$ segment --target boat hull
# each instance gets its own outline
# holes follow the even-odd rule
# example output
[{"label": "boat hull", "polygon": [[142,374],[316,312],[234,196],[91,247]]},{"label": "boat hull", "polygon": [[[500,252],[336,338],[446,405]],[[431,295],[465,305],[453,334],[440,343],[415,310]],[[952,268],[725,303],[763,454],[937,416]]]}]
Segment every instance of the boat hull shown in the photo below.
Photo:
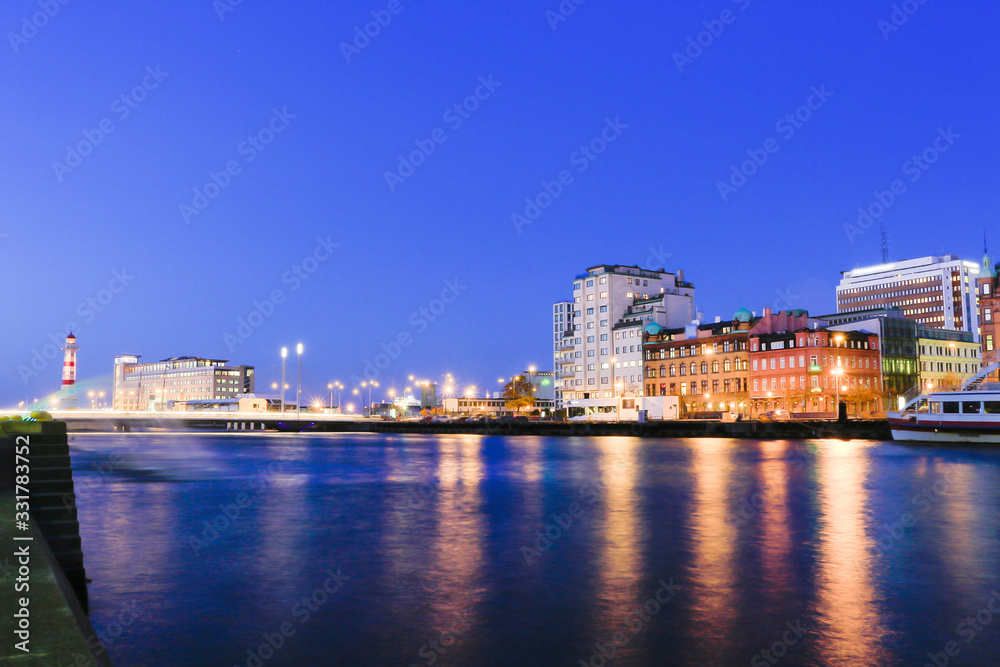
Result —
[{"label": "boat hull", "polygon": [[948,442],[991,444],[1000,444],[1000,422],[980,420],[947,420],[936,418],[928,419],[895,417],[891,412],[888,420],[893,439],[897,441]]}]

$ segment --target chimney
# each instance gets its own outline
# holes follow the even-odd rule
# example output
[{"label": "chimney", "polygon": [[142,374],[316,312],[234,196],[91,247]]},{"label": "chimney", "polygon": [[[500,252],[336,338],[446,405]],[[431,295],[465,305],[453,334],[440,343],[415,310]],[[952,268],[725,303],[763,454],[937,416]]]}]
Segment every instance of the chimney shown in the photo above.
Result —
[{"label": "chimney", "polygon": [[684,281],[684,273],[683,269],[678,269],[676,273],[676,278],[675,282],[678,283],[683,283]]},{"label": "chimney", "polygon": [[715,323],[720,323],[722,320],[721,316],[717,316],[719,315],[715,316]]},{"label": "chimney", "polygon": [[766,306],[763,310],[763,317],[769,317],[771,314],[771,308]]}]

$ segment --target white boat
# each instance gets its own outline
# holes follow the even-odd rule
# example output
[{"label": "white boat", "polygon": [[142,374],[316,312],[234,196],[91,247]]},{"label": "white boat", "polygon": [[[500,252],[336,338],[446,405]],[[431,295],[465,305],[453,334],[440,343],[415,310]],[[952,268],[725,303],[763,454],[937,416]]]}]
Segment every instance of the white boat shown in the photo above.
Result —
[{"label": "white boat", "polygon": [[906,403],[901,411],[887,413],[888,420],[893,439],[899,441],[950,442],[977,443],[1000,443],[1000,383],[984,383],[983,379],[1000,365],[994,364],[971,378],[960,389],[932,391],[916,396]]}]

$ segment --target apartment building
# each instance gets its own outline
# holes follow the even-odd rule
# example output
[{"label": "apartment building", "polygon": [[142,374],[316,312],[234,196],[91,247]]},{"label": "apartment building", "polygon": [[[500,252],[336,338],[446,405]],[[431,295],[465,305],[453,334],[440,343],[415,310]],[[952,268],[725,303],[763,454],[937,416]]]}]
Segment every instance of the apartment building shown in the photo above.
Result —
[{"label": "apartment building", "polygon": [[[554,308],[572,306],[572,322],[554,342],[557,399],[560,407],[574,406],[581,409],[613,410],[617,404],[617,397],[628,391],[641,396],[643,390],[642,327],[650,321],[667,328],[681,327],[696,318],[694,286],[684,280],[683,271],[647,270],[637,266],[597,265],[572,280],[572,301],[556,303]],[[554,316],[563,311],[553,310]]]},{"label": "apartment building", "polygon": [[826,328],[825,323],[801,310],[773,313],[766,308],[762,317],[751,329],[749,336],[750,380],[750,405],[753,416],[772,410],[783,409],[793,413],[836,413],[837,400],[847,403],[849,413],[859,416],[871,415],[883,409],[879,343],[878,334],[866,331],[837,331]]},{"label": "apartment building", "polygon": [[746,412],[749,393],[749,356],[748,341],[750,330],[757,319],[749,310],[741,308],[731,320],[704,324],[693,322],[682,328],[666,329],[655,323],[646,323],[643,342],[645,396],[679,396],[682,416],[702,412],[727,411]]}]

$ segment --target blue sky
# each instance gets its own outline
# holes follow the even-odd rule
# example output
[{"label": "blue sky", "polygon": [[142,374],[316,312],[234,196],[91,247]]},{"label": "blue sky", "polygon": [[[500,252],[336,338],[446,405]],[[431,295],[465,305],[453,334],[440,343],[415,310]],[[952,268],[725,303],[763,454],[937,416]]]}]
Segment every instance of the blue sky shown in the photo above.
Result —
[{"label": "blue sky", "polygon": [[[996,185],[999,7],[986,1],[902,3],[914,13],[893,15],[893,3],[869,1],[816,6],[794,2],[614,3],[590,0],[556,21],[559,2],[475,3],[401,1],[346,4],[184,1],[154,6],[11,1],[0,7],[3,154],[0,160],[0,309],[0,405],[45,395],[59,386],[60,360],[45,360],[45,345],[73,322],[78,326],[80,378],[109,378],[114,353],[137,353],[150,360],[183,354],[220,357],[257,366],[264,383],[276,378],[279,346],[304,342],[307,393],[323,393],[328,380],[346,382],[394,341],[409,341],[380,373],[381,382],[453,373],[462,385],[489,386],[530,364],[551,366],[550,303],[568,296],[571,277],[595,263],[648,264],[683,269],[707,318],[773,305],[831,312],[839,271],[880,260],[878,228],[844,230],[896,180],[903,189],[882,213],[892,259],[951,252],[976,260],[1000,208]],[[761,164],[743,165],[751,175],[721,195],[719,183],[755,155]],[[514,222],[538,194],[547,206],[527,225]],[[906,164],[927,150],[935,161],[924,168]],[[375,36],[353,42],[368,21]]]}]

